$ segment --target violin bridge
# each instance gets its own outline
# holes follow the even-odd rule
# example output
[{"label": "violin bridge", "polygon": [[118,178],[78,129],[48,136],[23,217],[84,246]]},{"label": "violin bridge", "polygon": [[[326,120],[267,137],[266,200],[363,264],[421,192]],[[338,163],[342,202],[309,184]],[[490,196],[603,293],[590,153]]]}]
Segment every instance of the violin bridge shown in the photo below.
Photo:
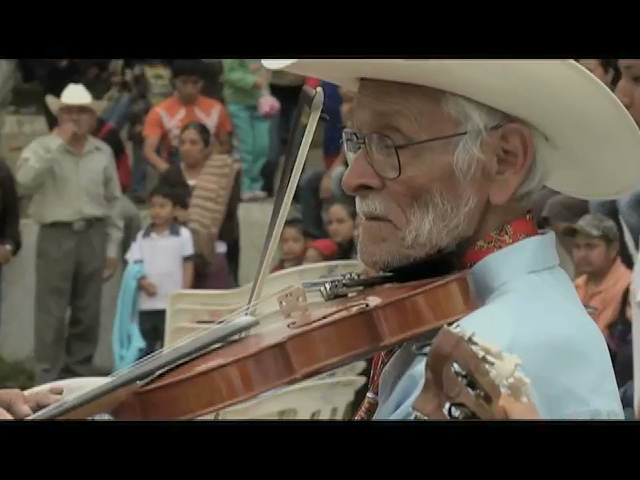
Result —
[{"label": "violin bridge", "polygon": [[295,316],[299,318],[305,317],[308,315],[309,311],[305,289],[299,286],[298,286],[288,290],[277,297],[280,310],[286,319],[290,319]]}]

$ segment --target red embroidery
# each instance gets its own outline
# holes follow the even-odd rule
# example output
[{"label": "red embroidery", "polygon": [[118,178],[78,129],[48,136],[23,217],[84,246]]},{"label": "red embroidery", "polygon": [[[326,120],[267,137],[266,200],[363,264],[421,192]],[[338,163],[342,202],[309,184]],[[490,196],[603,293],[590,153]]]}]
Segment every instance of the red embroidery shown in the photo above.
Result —
[{"label": "red embroidery", "polygon": [[[531,213],[527,213],[526,215],[507,224],[476,243],[464,256],[464,263],[466,268],[470,268],[491,254],[501,249],[538,234],[538,229]],[[385,351],[377,353],[374,357],[369,382],[369,387],[367,395],[355,416],[354,420],[368,420],[372,418],[378,406],[377,397],[380,377],[385,366],[400,347],[396,347]]]},{"label": "red embroidery", "polygon": [[487,237],[477,242],[472,248],[468,250],[464,257],[464,262],[468,269],[478,263],[490,254],[524,239],[534,236],[538,234],[538,230],[532,215],[530,213],[525,216],[517,219],[494,232]]}]

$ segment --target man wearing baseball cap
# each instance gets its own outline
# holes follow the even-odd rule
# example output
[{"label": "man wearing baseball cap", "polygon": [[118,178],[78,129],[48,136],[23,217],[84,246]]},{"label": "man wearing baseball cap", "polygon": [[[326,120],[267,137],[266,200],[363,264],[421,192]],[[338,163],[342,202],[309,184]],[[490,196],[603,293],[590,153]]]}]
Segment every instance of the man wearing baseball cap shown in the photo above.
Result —
[{"label": "man wearing baseball cap", "polygon": [[555,194],[553,197],[548,199],[543,207],[539,216],[539,222],[541,227],[555,232],[557,240],[557,248],[561,266],[569,275],[572,280],[583,273],[576,269],[571,257],[572,247],[572,239],[564,234],[565,227],[572,225],[578,221],[581,217],[589,212],[589,205],[588,201],[561,194]]},{"label": "man wearing baseball cap", "polygon": [[610,333],[610,327],[624,310],[623,299],[631,281],[631,272],[622,262],[619,254],[620,236],[617,226],[610,218],[600,214],[586,214],[572,226],[566,227],[565,233],[573,238],[573,259],[577,269],[583,273],[574,283],[581,300],[609,343],[610,348],[615,349]]}]

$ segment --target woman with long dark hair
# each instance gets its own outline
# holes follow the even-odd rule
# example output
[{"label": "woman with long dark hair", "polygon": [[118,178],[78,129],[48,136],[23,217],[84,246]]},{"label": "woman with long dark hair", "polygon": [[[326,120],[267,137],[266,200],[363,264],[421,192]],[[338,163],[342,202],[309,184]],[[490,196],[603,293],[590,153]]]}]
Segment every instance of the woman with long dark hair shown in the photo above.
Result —
[{"label": "woman with long dark hair", "polygon": [[[199,252],[198,237],[194,235],[197,253],[201,253],[200,260],[196,265],[196,288],[232,288],[237,286],[239,259],[239,223],[237,211],[240,198],[239,172],[232,168],[230,156],[216,155],[212,135],[207,126],[199,122],[190,122],[182,128],[179,139],[180,163],[173,164],[160,176],[159,183],[181,190],[191,202],[196,187],[208,188],[213,199],[204,206],[212,219],[213,231],[206,237],[212,241],[214,245],[200,245],[200,250],[214,249],[210,262],[203,262],[204,251]],[[211,175],[203,176],[204,167],[214,174],[215,180],[211,181]],[[189,219],[186,212],[182,219],[186,223]]]},{"label": "woman with long dark hair", "polygon": [[354,206],[350,203],[342,201],[334,201],[328,204],[324,214],[328,233],[330,238],[335,242],[338,247],[338,251],[334,260],[347,260],[357,258],[356,242],[357,216]]}]

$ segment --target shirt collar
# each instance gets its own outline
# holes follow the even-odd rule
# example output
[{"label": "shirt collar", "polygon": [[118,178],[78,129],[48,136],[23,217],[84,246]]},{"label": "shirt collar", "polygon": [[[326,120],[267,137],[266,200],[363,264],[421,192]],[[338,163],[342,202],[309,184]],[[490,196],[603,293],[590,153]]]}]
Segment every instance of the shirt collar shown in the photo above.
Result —
[{"label": "shirt collar", "polygon": [[[180,224],[177,222],[173,222],[170,226],[168,232],[169,235],[174,236],[179,236],[180,234]],[[153,232],[152,230],[152,226],[150,223],[145,229],[143,233],[143,238],[147,238],[150,237]]]},{"label": "shirt collar", "polygon": [[[105,144],[92,135],[89,135],[83,149],[82,154],[83,155],[87,154],[94,151],[102,150]],[[70,147],[65,143],[64,148],[70,152],[74,153]],[[54,135],[56,134],[51,134]]]},{"label": "shirt collar", "polygon": [[505,284],[530,273],[552,268],[559,265],[559,259],[556,248],[556,238],[554,232],[547,233],[524,239],[493,253],[482,260],[471,269],[470,276],[475,292],[479,300],[483,303]]}]

